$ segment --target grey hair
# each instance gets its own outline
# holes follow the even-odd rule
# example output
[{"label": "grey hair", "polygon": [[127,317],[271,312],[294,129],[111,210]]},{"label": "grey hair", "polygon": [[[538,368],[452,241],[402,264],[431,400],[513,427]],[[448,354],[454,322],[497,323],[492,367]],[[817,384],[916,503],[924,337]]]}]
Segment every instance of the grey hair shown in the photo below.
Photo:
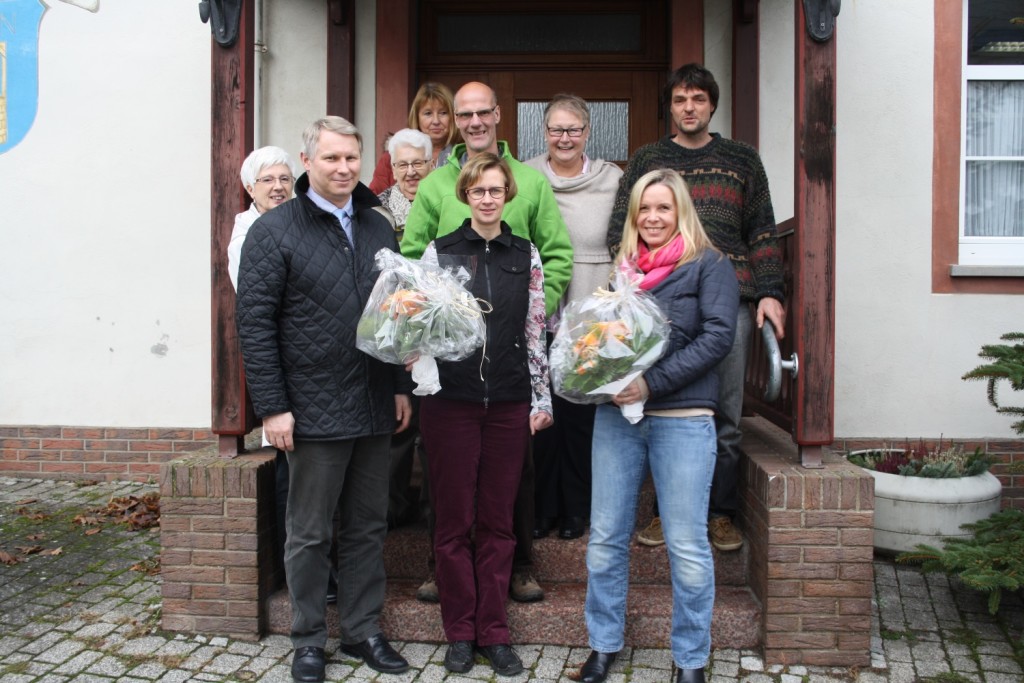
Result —
[{"label": "grey hair", "polygon": [[585,127],[590,124],[590,114],[588,105],[584,99],[573,94],[560,93],[553,96],[552,100],[546,105],[544,112],[544,125],[546,126],[549,120],[550,115],[554,110],[559,109],[566,111],[579,117]]},{"label": "grey hair", "polygon": [[296,166],[290,155],[282,148],[275,146],[265,146],[252,151],[242,163],[240,174],[241,181],[245,187],[253,186],[258,175],[263,169],[277,165],[286,165],[294,177],[296,173]]},{"label": "grey hair", "polygon": [[388,143],[388,152],[393,157],[400,146],[406,146],[418,149],[423,149],[426,157],[429,161],[432,157],[433,146],[430,137],[423,132],[409,128],[403,128],[392,135]]},{"label": "grey hair", "polygon": [[307,127],[303,133],[304,151],[307,158],[312,159],[316,156],[317,147],[321,133],[326,130],[341,135],[355,136],[361,153],[363,146],[362,137],[357,128],[347,120],[338,116],[327,116],[315,121]]}]

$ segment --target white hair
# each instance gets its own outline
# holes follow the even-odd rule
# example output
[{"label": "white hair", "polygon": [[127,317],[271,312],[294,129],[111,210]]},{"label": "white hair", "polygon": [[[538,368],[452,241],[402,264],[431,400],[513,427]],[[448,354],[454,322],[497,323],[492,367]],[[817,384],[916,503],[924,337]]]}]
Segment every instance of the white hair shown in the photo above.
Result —
[{"label": "white hair", "polygon": [[244,186],[249,187],[254,185],[256,179],[261,171],[266,168],[277,165],[285,165],[289,168],[292,175],[296,176],[296,167],[291,157],[284,149],[274,146],[266,146],[255,150],[248,155],[241,166],[240,177]]},{"label": "white hair", "polygon": [[431,160],[433,149],[432,142],[429,136],[420,131],[409,128],[405,128],[398,131],[392,135],[388,142],[388,152],[393,158],[400,146],[406,146],[418,149],[423,149],[426,159]]}]

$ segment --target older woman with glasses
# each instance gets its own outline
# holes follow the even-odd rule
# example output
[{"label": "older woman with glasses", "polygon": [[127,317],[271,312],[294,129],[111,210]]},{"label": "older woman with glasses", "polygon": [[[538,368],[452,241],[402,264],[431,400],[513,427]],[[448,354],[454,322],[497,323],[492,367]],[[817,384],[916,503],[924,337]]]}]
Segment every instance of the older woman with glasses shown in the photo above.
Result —
[{"label": "older woman with glasses", "polygon": [[[613,163],[588,157],[586,153],[591,118],[587,103],[576,95],[558,94],[545,107],[543,133],[547,143],[547,152],[525,162],[545,175],[550,182],[573,247],[572,277],[562,304],[588,296],[599,287],[607,285],[611,268],[611,257],[606,245],[607,227],[622,171]],[[576,405],[554,395],[554,426],[537,437],[534,442],[536,477],[534,538],[543,538],[557,526],[560,539],[574,539],[583,535],[590,512],[591,484],[591,442],[595,411],[593,405]]]},{"label": "older woman with glasses", "polygon": [[292,197],[295,171],[294,162],[286,151],[276,146],[267,146],[258,149],[249,154],[241,166],[240,175],[242,183],[253,201],[248,210],[237,214],[227,250],[229,274],[233,286],[237,291],[237,277],[243,242],[251,226],[261,214],[283,203]]},{"label": "older woman with glasses", "polygon": [[[458,140],[458,130],[455,125],[453,95],[448,87],[440,83],[426,82],[418,90],[411,104],[408,119],[408,127],[423,132],[431,139],[433,153],[427,154],[432,169],[445,164],[453,146]],[[395,184],[397,178],[394,172],[393,161],[389,143],[389,152],[382,155],[374,171],[373,177],[369,185],[371,191],[378,194]]]},{"label": "older woman with glasses", "polygon": [[388,149],[396,182],[377,195],[382,205],[390,211],[395,220],[395,230],[402,233],[420,182],[432,169],[431,161],[433,148],[431,140],[427,134],[410,128],[405,128],[394,134],[389,140]]}]

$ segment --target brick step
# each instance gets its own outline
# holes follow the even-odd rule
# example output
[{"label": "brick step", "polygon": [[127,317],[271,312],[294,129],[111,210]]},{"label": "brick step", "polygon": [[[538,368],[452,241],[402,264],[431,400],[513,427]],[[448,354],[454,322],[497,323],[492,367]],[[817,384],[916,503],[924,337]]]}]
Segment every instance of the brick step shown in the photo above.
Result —
[{"label": "brick step", "polygon": [[[559,539],[553,534],[547,538],[535,540],[533,546],[534,575],[545,588],[548,583],[586,583],[586,552],[589,530],[581,538],[570,540]],[[402,580],[421,581],[426,578],[429,541],[425,523],[393,530],[389,533],[384,546],[385,570],[389,580]],[[630,580],[632,584],[668,584],[670,580],[668,556],[664,546],[650,547],[636,543],[634,535],[631,555]],[[713,549],[716,583],[720,586],[745,586],[747,582],[748,551],[746,545],[739,551],[723,553]]]},{"label": "brick step", "polygon": [[[551,583],[545,586],[546,596],[543,601],[531,604],[507,603],[512,643],[538,643],[587,647],[587,636],[583,612],[586,584],[570,583]],[[382,629],[391,640],[412,642],[445,642],[439,606],[420,602],[414,598],[418,582],[389,580],[386,598],[380,621]],[[754,648],[760,646],[761,608],[747,587],[719,586],[716,590],[712,627],[712,646],[718,648]],[[626,645],[633,647],[658,648],[668,647],[671,624],[672,589],[666,585],[631,585],[627,610]],[[268,599],[268,626],[271,633],[288,635],[291,623],[291,606],[286,590],[280,590]],[[326,610],[330,637],[339,637],[337,609]]]}]

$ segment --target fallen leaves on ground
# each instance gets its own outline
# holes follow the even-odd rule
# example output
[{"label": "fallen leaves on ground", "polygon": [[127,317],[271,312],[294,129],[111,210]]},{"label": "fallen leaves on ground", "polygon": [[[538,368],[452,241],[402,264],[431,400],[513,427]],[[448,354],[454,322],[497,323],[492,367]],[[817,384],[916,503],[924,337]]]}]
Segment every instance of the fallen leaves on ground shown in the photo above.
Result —
[{"label": "fallen leaves on ground", "polygon": [[32,533],[34,534],[29,534],[25,536],[26,540],[32,541],[45,540],[45,533]]},{"label": "fallen leaves on ground", "polygon": [[142,572],[148,575],[156,575],[160,573],[160,559],[158,555],[157,557],[148,558],[131,566],[131,570]]},{"label": "fallen leaves on ground", "polygon": [[34,498],[26,498],[28,499],[23,499],[15,502],[14,504],[20,506],[28,505],[38,501],[38,499]]},{"label": "fallen leaves on ground", "polygon": [[49,516],[36,510],[30,510],[26,507],[22,506],[15,509],[13,513],[31,520],[45,520]]},{"label": "fallen leaves on ground", "polygon": [[21,559],[2,550],[0,550],[0,563],[7,565],[13,565],[21,562]]},{"label": "fallen leaves on ground", "polygon": [[19,551],[25,555],[30,555],[38,553],[44,549],[40,546],[36,545],[34,546],[15,546],[15,549]]},{"label": "fallen leaves on ground", "polygon": [[143,495],[113,498],[103,507],[91,511],[104,516],[116,518],[118,522],[126,523],[131,530],[141,530],[159,526],[160,513],[159,500],[159,493],[151,492]]}]

